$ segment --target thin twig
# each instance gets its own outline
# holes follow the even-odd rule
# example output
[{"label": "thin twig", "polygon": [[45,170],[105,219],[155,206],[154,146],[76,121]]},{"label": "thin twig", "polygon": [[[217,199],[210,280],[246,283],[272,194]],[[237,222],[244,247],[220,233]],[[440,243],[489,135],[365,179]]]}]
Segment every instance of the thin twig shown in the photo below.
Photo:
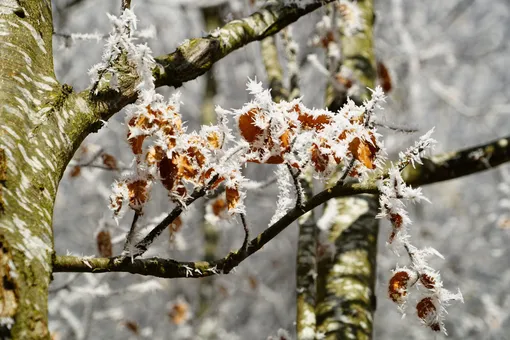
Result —
[{"label": "thin twig", "polygon": [[125,253],[129,252],[129,249],[132,244],[132,243],[136,228],[136,224],[140,216],[141,215],[139,211],[135,211],[131,225],[130,229],[126,237],[125,242],[123,248],[123,253]]},{"label": "thin twig", "polygon": [[288,164],[287,163],[287,167],[290,174],[293,180],[295,189],[296,191],[296,207],[301,208],[303,208],[303,189],[301,183],[299,179],[299,170],[297,174],[294,173],[292,167]]},{"label": "thin twig", "polygon": [[131,0],[121,0],[121,10],[124,11],[125,9],[129,9],[131,6]]},{"label": "thin twig", "polygon": [[211,184],[217,181],[218,175],[214,175],[208,183],[201,188],[195,191],[185,200],[183,204],[179,205],[173,209],[171,213],[168,215],[155,227],[140,241],[134,246],[136,252],[130,255],[134,258],[142,255],[146,252],[148,248],[163,231],[182,213],[183,209],[191,204],[199,198],[205,195],[209,189]]},{"label": "thin twig", "polygon": [[246,214],[240,214],[241,219],[243,227],[245,233],[245,237],[241,248],[243,251],[246,251],[248,247],[249,241],[249,231],[246,220],[245,215]]},{"label": "thin twig", "polygon": [[398,132],[407,133],[415,133],[419,131],[418,129],[414,128],[410,128],[393,126],[381,123],[373,123],[375,126],[384,127],[384,128]]}]

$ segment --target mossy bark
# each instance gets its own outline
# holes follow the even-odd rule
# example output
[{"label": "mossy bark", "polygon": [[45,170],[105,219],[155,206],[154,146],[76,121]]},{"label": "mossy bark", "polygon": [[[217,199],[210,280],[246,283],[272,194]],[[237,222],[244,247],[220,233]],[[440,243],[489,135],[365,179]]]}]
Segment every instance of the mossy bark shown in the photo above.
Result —
[{"label": "mossy bark", "polygon": [[[376,274],[376,258],[378,223],[375,217],[378,210],[377,196],[371,195],[359,195],[351,197],[335,199],[339,217],[332,226],[328,234],[329,242],[334,243],[336,250],[333,258],[323,258],[318,265],[316,317],[317,331],[326,335],[326,339],[371,339],[373,326],[372,318],[375,310],[375,299],[374,290]],[[364,22],[363,30],[351,36],[346,36],[340,30],[340,35],[343,67],[347,67],[364,90],[360,96],[353,100],[360,102],[371,95],[366,88],[374,88],[376,75],[373,41],[373,27],[374,21],[373,4],[371,0],[356,1],[361,11]],[[342,106],[346,99],[345,94],[336,92],[331,86],[326,95],[327,105],[332,109],[337,109]]]},{"label": "mossy bark", "polygon": [[51,5],[49,1],[0,1],[0,64],[0,144],[2,177],[1,181],[0,242],[0,274],[2,278],[0,289],[0,337],[7,339],[49,339],[47,323],[47,291],[51,276],[52,238],[52,211],[58,183],[66,163],[65,159],[72,153],[72,146],[60,130],[64,129],[62,111],[54,106],[57,99],[64,94],[53,74]]}]

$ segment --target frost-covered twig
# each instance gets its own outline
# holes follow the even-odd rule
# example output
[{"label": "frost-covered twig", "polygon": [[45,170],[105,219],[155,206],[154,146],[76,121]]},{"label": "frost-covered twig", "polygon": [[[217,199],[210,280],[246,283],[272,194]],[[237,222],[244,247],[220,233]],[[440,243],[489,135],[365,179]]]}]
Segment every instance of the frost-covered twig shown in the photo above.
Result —
[{"label": "frost-covered twig", "polygon": [[141,216],[139,211],[135,211],[131,225],[127,235],[125,239],[125,242],[123,248],[123,253],[130,255],[129,254],[130,247],[133,245],[133,239],[135,235],[136,231],[136,225],[139,218]]},{"label": "frost-covered twig", "polygon": [[409,256],[411,264],[409,268],[398,266],[389,282],[389,296],[399,307],[404,314],[406,307],[406,302],[411,294],[410,288],[416,285],[422,286],[425,290],[418,291],[419,301],[416,305],[417,315],[425,325],[434,331],[442,331],[446,334],[443,321],[446,308],[452,299],[463,301],[461,293],[454,294],[443,288],[439,273],[433,270],[428,264],[426,258],[431,255],[442,257],[437,251],[432,248],[418,249],[412,245],[407,229],[411,223],[403,202],[406,199],[416,203],[422,200],[428,200],[421,194],[421,188],[414,189],[407,185],[401,175],[401,171],[410,163],[414,168],[416,164],[423,164],[421,157],[423,152],[436,142],[430,136],[433,130],[430,130],[415,143],[415,145],[400,153],[398,164],[390,168],[388,177],[379,181],[378,185],[380,193],[379,197],[381,213],[377,217],[387,217],[391,222],[393,228],[389,238],[389,243],[397,253],[401,244]]}]

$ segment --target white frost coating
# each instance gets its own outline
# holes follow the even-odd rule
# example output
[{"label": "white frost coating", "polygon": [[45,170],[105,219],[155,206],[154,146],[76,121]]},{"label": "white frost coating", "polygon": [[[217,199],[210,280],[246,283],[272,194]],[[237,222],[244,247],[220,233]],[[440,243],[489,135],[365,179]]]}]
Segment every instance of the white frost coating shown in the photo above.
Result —
[{"label": "white frost coating", "polygon": [[21,119],[25,119],[25,116],[23,115],[23,111],[20,110],[16,108],[14,108],[8,105],[4,105],[3,107],[5,111]]},{"label": "white frost coating", "polygon": [[60,150],[62,148],[62,144],[60,143],[59,139],[55,137],[55,138],[52,139],[53,143],[57,146],[55,147]]},{"label": "white frost coating", "polygon": [[47,53],[44,42],[42,38],[32,25],[25,20],[21,21],[20,21],[31,33],[38,46],[45,55]]},{"label": "white frost coating", "polygon": [[[5,326],[8,328],[6,329],[11,329],[14,323],[14,319],[10,317],[0,317],[0,326]],[[0,6],[0,13],[2,13],[1,8]]]},{"label": "white frost coating", "polygon": [[11,21],[6,22],[11,26],[16,28],[20,28],[18,27],[20,26],[15,23]]},{"label": "white frost coating", "polygon": [[45,83],[41,82],[34,81],[33,83],[39,88],[46,91],[51,91],[53,88],[49,85]]},{"label": "white frost coating", "polygon": [[90,111],[90,109],[87,103],[83,98],[79,97],[75,100],[75,104],[74,106],[77,110],[83,114],[85,113],[89,113]]},{"label": "white frost coating", "polygon": [[26,207],[25,211],[26,210],[32,213],[33,213],[33,210],[28,206],[30,203],[25,196],[25,192],[21,190],[18,188],[16,188],[16,195],[14,198],[17,200],[15,201],[24,207],[24,208]]},{"label": "white frost coating", "polygon": [[13,222],[16,228],[26,228],[27,225],[26,222],[21,219],[15,214],[13,216]]},{"label": "white frost coating", "polygon": [[24,84],[24,80],[17,76],[12,75],[14,76],[11,77],[22,84]]},{"label": "white frost coating", "polygon": [[8,126],[6,125],[2,125],[1,128],[6,131],[12,136],[16,139],[18,139],[19,141],[20,138],[18,134]]},{"label": "white frost coating", "polygon": [[18,245],[24,249],[19,249],[24,252],[26,264],[29,264],[35,259],[39,260],[45,271],[49,271],[50,267],[49,262],[49,254],[51,251],[51,247],[44,242],[37,236],[32,234],[32,233],[26,226],[22,227],[16,224],[16,228],[18,232],[22,235],[22,244]]},{"label": "white frost coating", "polygon": [[15,0],[1,0],[0,3],[0,14],[10,14],[14,13],[14,11],[20,7],[17,1]]},{"label": "white frost coating", "polygon": [[19,52],[24,58],[27,65],[28,66],[30,67],[32,63],[32,60],[28,54],[19,48],[19,46],[17,46],[9,42],[1,42],[7,46],[11,47],[15,51]]},{"label": "white frost coating", "polygon": [[30,113],[33,111],[31,110],[30,110],[27,104],[22,98],[16,97],[15,98],[21,106],[21,111],[28,113]]},{"label": "white frost coating", "polygon": [[46,144],[51,148],[53,148],[53,145],[48,137],[45,132],[41,132],[43,133],[41,134],[43,137]]},{"label": "white frost coating", "polygon": [[53,84],[58,84],[58,83],[54,78],[44,75],[39,74],[39,76],[40,78],[48,83]]},{"label": "white frost coating", "polygon": [[37,114],[38,116],[42,116],[46,113],[52,110],[52,108],[50,107],[43,107],[43,108],[38,111],[37,110]]},{"label": "white frost coating", "polygon": [[20,72],[20,74],[26,81],[31,82],[33,81],[33,79],[25,74],[26,73]]},{"label": "white frost coating", "polygon": [[[20,86],[16,86],[17,88],[29,102],[33,103],[37,106],[41,105],[41,101],[38,99],[33,97],[33,96],[30,91],[29,91],[25,88]],[[33,80],[29,78],[31,82]]]},{"label": "white frost coating", "polygon": [[28,190],[30,187],[30,181],[27,176],[23,173],[21,173],[21,183],[20,185],[23,190]]},{"label": "white frost coating", "polygon": [[26,152],[26,151],[22,144],[18,144],[18,148],[22,155],[25,162],[32,167],[32,168],[40,171],[41,170],[44,168],[42,164],[38,159],[34,158],[30,158]]},{"label": "white frost coating", "polygon": [[45,161],[45,162],[48,166],[53,172],[56,171],[54,164],[48,159],[44,157]]},{"label": "white frost coating", "polygon": [[[3,136],[2,144],[6,146],[9,149],[15,150],[15,143],[10,136],[8,136],[4,134],[2,134]],[[12,153],[10,153],[10,156],[12,156]]]}]

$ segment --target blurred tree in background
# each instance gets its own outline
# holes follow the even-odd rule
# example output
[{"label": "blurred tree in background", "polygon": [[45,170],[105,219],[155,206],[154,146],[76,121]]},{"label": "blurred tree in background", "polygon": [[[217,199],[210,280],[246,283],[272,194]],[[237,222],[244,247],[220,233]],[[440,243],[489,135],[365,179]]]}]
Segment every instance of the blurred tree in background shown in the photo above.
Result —
[{"label": "blurred tree in background", "polygon": [[[137,77],[125,53],[110,62],[111,69],[96,72],[109,83],[91,82],[87,71],[101,59],[111,26],[106,13],[120,17],[122,9],[131,7],[139,18],[137,31],[119,27],[151,47],[157,64],[152,71],[158,92],[168,97],[179,87],[182,117],[190,131],[216,122],[215,106],[237,109],[254,98],[244,88],[248,78],[262,80],[275,102],[289,101],[302,96],[305,106],[339,110],[350,96],[358,105],[369,98],[376,85],[382,86],[388,98],[374,123],[383,137],[389,160],[398,161],[398,155],[433,126],[438,143],[433,154],[415,168],[408,166],[401,174],[408,184],[421,187],[431,202],[410,207],[410,235],[418,248],[435,247],[446,259],[432,262],[448,289],[461,289],[466,303],[452,306],[445,321],[450,339],[507,339],[510,328],[509,216],[510,173],[507,166],[489,170],[510,160],[507,115],[510,111],[509,66],[510,7],[506,0],[496,0],[489,5],[472,0],[413,2],[332,1],[156,0],[132,1],[68,0],[0,0],[1,53],[0,204],[0,338],[29,339],[257,339],[434,338],[434,323],[420,326],[431,306],[413,301],[404,322],[389,296],[393,268],[410,265],[413,256],[396,257],[385,245],[393,227],[377,219],[379,186],[348,181],[334,186],[339,177],[352,171],[339,170],[326,184],[306,175],[299,179],[305,198],[276,223],[270,223],[279,195],[274,165],[249,163],[241,172],[249,181],[245,216],[227,220],[221,194],[196,191],[185,210],[170,201],[164,188],[155,185],[143,215],[130,211],[116,223],[108,206],[113,184],[133,170],[133,145],[126,142],[125,108],[138,100]],[[131,258],[126,235],[142,241],[141,253]]]}]

